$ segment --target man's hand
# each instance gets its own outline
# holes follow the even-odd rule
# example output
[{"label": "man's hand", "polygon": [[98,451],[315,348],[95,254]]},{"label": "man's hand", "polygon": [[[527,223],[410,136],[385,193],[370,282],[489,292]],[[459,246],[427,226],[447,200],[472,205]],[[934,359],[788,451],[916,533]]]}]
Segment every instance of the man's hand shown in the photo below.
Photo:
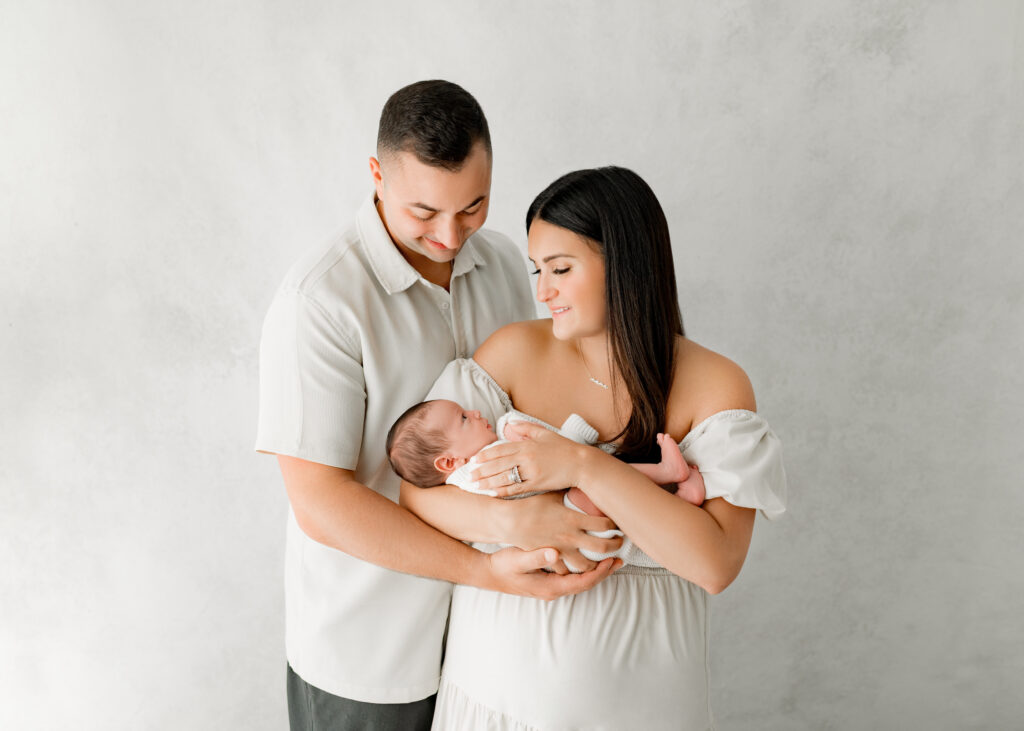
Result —
[{"label": "man's hand", "polygon": [[506,548],[489,556],[492,573],[498,582],[494,589],[505,593],[522,595],[549,601],[562,596],[575,594],[588,590],[607,577],[622,564],[620,559],[605,559],[592,570],[577,574],[563,574],[544,572],[544,568],[555,564],[558,560],[558,552],[551,548],[544,548],[532,551],[524,551],[514,548]]}]

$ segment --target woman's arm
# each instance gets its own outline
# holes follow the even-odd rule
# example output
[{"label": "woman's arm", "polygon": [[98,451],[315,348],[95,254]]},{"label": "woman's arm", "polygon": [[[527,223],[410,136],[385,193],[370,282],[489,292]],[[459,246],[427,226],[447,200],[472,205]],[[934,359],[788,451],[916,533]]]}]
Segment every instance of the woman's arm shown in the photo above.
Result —
[{"label": "woman's arm", "polygon": [[[473,477],[484,477],[482,487],[496,490],[499,495],[571,484],[578,487],[641,548],[664,567],[715,594],[725,589],[737,576],[747,555],[756,511],[732,505],[721,499],[711,499],[699,508],[666,493],[627,464],[591,448],[582,447],[543,430],[524,424],[513,427],[530,441],[500,445],[491,449]],[[739,366],[713,353],[695,379],[699,384],[700,402],[688,410],[694,425],[715,413],[731,409],[755,410],[756,405],[749,381]],[[526,482],[513,486],[502,485],[502,471],[517,463]]]},{"label": "woman's arm", "polygon": [[651,557],[669,570],[701,586],[713,595],[721,592],[738,576],[747,555],[756,511],[732,505],[720,498],[709,500],[701,507],[694,506],[662,490],[626,464],[609,457],[585,455],[581,464],[579,486],[604,513],[614,518],[621,530]]}]

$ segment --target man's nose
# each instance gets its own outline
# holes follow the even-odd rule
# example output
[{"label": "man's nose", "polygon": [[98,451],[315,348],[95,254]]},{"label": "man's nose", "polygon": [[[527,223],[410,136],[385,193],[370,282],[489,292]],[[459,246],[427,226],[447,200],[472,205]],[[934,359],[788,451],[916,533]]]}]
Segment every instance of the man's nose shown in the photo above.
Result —
[{"label": "man's nose", "polygon": [[448,221],[447,225],[440,225],[435,232],[436,240],[448,249],[457,249],[462,245],[461,230],[457,221],[453,218]]}]

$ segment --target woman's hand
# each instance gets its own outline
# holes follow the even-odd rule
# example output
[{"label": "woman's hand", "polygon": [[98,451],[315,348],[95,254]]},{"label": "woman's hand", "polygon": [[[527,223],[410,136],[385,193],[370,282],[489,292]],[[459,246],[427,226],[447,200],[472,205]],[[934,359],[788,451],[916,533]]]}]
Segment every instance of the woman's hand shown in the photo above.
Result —
[{"label": "woman's hand", "polygon": [[[562,493],[550,492],[520,500],[508,501],[505,506],[508,512],[507,519],[502,527],[502,542],[510,543],[524,550],[532,550],[544,547],[556,548],[561,558],[580,570],[590,570],[597,564],[580,554],[581,549],[600,554],[611,553],[621,547],[622,537],[600,537],[590,534],[613,530],[616,526],[609,518],[581,513],[564,506]],[[553,564],[552,569],[560,573],[565,569]]]},{"label": "woman's hand", "polygon": [[545,492],[575,486],[581,463],[597,454],[601,454],[599,450],[576,443],[538,425],[527,422],[512,422],[505,427],[505,436],[511,442],[490,447],[473,459],[478,466],[470,472],[478,489],[491,491],[498,497],[507,497],[532,492]]}]

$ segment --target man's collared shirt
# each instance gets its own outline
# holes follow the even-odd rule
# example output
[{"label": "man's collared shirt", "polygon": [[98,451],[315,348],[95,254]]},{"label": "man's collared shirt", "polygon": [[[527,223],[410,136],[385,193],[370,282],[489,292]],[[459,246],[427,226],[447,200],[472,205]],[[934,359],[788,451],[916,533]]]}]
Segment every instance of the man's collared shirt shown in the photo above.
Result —
[{"label": "man's collared shirt", "polygon": [[[397,503],[399,482],[387,462],[384,446],[387,430],[404,409],[420,401],[449,360],[469,356],[494,330],[510,322],[534,318],[536,313],[521,254],[506,237],[483,229],[468,239],[454,261],[450,292],[423,279],[401,255],[385,229],[371,196],[359,211],[355,224],[332,245],[305,255],[291,269],[274,298],[264,324],[260,353],[260,409],[256,449],[355,471],[355,479]],[[437,691],[442,639],[451,589],[448,583],[386,570],[311,540],[299,527],[289,510],[286,556],[286,641],[289,664],[308,683],[339,696],[372,703],[406,703],[423,698]],[[401,540],[401,536],[382,536],[381,540]]]}]

